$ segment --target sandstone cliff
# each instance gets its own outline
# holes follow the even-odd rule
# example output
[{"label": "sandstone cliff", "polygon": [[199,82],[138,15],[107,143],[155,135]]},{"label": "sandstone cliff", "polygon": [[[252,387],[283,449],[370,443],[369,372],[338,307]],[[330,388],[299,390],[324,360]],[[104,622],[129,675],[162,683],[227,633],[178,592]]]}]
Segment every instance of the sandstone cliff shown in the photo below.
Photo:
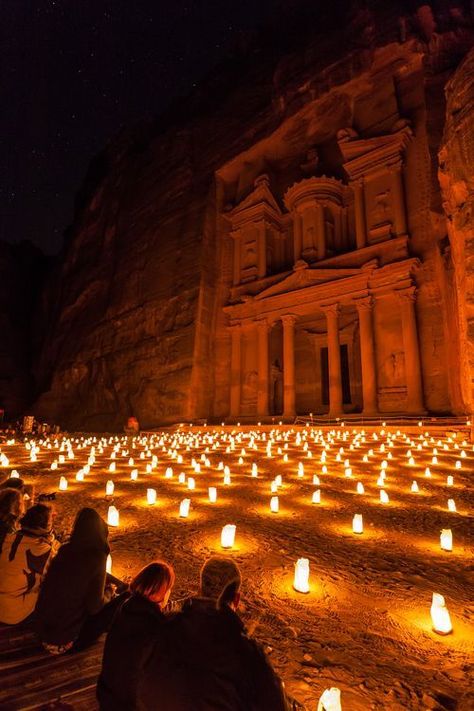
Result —
[{"label": "sandstone cliff", "polygon": [[444,125],[444,86],[473,43],[472,20],[467,3],[451,2],[421,5],[402,11],[396,2],[374,2],[360,10],[350,2],[338,4],[347,21],[336,28],[318,25],[284,39],[280,22],[278,39],[267,33],[263,47],[254,43],[203,84],[194,95],[153,124],[122,133],[94,161],[79,199],[76,217],[60,263],[45,292],[38,328],[41,346],[34,373],[41,394],[35,406],[36,414],[74,428],[105,429],[120,427],[128,415],[135,414],[145,427],[187,419],[225,416],[228,385],[226,359],[229,343],[222,307],[226,299],[225,251],[229,249],[228,239],[221,239],[223,211],[247,193],[256,176],[268,171],[282,190],[308,146],[318,144],[331,164],[336,130],[353,125],[361,132],[372,135],[390,130],[401,117],[409,119],[419,139],[412,150],[409,189],[409,215],[412,254],[424,261],[420,285],[420,309],[425,312],[421,332],[430,354],[423,368],[428,407],[432,412],[466,411],[466,399],[449,365],[456,368],[457,351],[445,346],[450,286],[440,248],[447,233],[437,178],[437,157]]}]

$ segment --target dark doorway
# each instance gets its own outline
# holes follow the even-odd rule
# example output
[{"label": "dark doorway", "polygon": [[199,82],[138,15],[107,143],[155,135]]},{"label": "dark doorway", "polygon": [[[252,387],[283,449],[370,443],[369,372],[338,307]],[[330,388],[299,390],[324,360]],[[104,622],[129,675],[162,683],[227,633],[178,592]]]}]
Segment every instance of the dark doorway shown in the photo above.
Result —
[{"label": "dark doorway", "polygon": [[[350,375],[348,353],[348,346],[344,343],[340,348],[341,375],[342,383],[342,388],[343,404],[351,404]],[[322,404],[328,406],[329,404],[329,378],[328,355],[328,348],[324,346],[321,350],[321,380]]]}]

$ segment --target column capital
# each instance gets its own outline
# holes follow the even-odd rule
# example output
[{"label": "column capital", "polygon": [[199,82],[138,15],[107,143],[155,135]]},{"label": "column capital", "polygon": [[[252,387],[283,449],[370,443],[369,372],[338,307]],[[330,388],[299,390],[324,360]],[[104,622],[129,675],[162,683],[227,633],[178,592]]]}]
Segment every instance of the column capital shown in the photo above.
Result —
[{"label": "column capital", "polygon": [[330,304],[320,305],[321,310],[325,313],[327,318],[334,317],[338,317],[340,313],[340,307],[339,303],[334,303]]},{"label": "column capital", "polygon": [[288,327],[294,325],[297,319],[296,315],[291,314],[287,314],[282,316],[281,315],[280,319],[284,327]]},{"label": "column capital", "polygon": [[412,303],[416,302],[417,294],[417,289],[415,285],[402,289],[396,290],[396,293],[401,303],[408,303],[412,302]]},{"label": "column capital", "polygon": [[267,317],[260,317],[255,320],[255,322],[258,328],[265,329],[263,328],[268,329],[271,324],[271,323]]},{"label": "column capital", "polygon": [[358,311],[372,311],[375,302],[373,296],[366,296],[366,297],[355,299],[354,302],[356,306]]}]

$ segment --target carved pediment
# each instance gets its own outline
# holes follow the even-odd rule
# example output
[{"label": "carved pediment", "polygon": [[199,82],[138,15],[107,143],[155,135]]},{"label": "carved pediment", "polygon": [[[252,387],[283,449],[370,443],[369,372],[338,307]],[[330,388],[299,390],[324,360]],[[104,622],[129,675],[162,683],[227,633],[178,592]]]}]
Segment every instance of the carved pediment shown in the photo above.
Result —
[{"label": "carved pediment", "polygon": [[254,189],[250,194],[231,211],[228,213],[235,225],[245,221],[257,219],[265,216],[278,220],[282,214],[278,204],[270,189],[268,175],[262,175],[255,180]]},{"label": "carved pediment", "polygon": [[402,154],[413,135],[411,128],[404,122],[400,129],[397,125],[392,133],[364,139],[359,138],[357,134],[340,131],[338,138],[339,147],[344,159],[344,169],[350,179],[356,179],[364,175],[368,171],[400,161]]},{"label": "carved pediment", "polygon": [[290,292],[325,283],[332,282],[361,274],[362,269],[354,268],[331,268],[298,269],[278,283],[272,285],[255,296],[255,300],[260,300],[268,297]]}]

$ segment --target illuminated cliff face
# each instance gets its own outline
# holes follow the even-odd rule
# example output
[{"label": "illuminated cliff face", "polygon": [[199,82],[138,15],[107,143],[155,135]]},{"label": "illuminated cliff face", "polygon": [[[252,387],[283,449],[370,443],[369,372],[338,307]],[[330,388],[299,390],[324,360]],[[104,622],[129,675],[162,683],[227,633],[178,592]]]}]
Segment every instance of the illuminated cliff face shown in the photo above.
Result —
[{"label": "illuminated cliff face", "polygon": [[276,62],[256,53],[240,75],[229,78],[219,96],[208,87],[207,104],[198,108],[192,98],[184,113],[163,124],[120,136],[95,163],[60,271],[45,295],[47,328],[35,375],[42,391],[35,412],[73,427],[96,429],[119,427],[131,413],[145,426],[198,418],[260,418],[310,413],[465,413],[470,401],[458,375],[462,346],[458,338],[456,288],[446,257],[446,221],[441,202],[436,160],[444,124],[444,87],[473,41],[468,19],[448,8],[441,17],[426,8],[412,16],[357,14],[337,36],[318,37]]}]

